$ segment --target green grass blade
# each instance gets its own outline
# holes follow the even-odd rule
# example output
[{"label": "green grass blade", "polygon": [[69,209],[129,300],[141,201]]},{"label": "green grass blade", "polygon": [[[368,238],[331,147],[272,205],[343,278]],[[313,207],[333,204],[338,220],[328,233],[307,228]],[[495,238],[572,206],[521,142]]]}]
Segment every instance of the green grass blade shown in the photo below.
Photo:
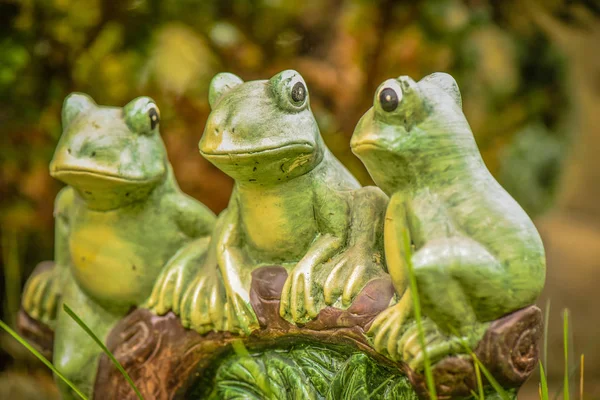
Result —
[{"label": "green grass blade", "polygon": [[480,369],[478,363],[475,363],[475,370],[479,395],[479,397],[478,395],[479,400],[485,400],[484,394],[482,381]]},{"label": "green grass blade", "polygon": [[511,400],[511,398],[508,394],[497,381],[493,376],[481,362],[476,355],[476,354],[469,350],[474,361],[479,367],[491,385],[498,394],[503,400]]},{"label": "green grass blade", "polygon": [[568,308],[563,311],[563,335],[564,357],[564,375],[563,398],[565,400],[570,400],[569,381],[569,373],[568,350],[569,316]]},{"label": "green grass blade", "polygon": [[47,359],[33,347],[23,338],[17,333],[10,328],[7,324],[0,320],[0,327],[8,333],[34,355],[43,363],[50,369],[52,370],[54,374],[64,381],[78,396],[85,400],[89,399],[67,378],[58,371],[51,362]]},{"label": "green grass blade", "polygon": [[419,342],[424,356],[424,368],[425,376],[430,397],[433,400],[437,400],[437,395],[434,382],[431,363],[427,353],[424,334],[421,321],[422,319],[417,284],[410,255],[411,253],[411,244],[407,232],[405,231],[403,237],[404,250],[407,266],[410,284],[411,296],[412,296],[415,320],[417,325]]},{"label": "green grass blade", "polygon": [[63,308],[66,313],[89,335],[98,345],[110,359],[118,370],[119,370],[136,394],[139,399],[144,400],[141,394],[128,374],[110,351],[104,344],[92,331],[66,304],[63,304]]},{"label": "green grass blade", "polygon": [[[482,372],[488,381],[500,397],[504,400],[511,400],[511,398],[508,394],[497,381],[478,358],[463,338],[458,335],[458,332],[454,331],[453,333],[458,337],[462,345],[470,356],[471,356],[474,362],[476,373],[478,369]],[[478,385],[481,378],[478,373]]]},{"label": "green grass blade", "polygon": [[550,313],[551,301],[549,297],[546,302],[544,321],[544,332],[543,330],[544,340],[543,356],[544,366],[544,370],[547,370],[547,366],[548,358],[547,354],[548,342],[548,335],[549,323]]},{"label": "green grass blade", "polygon": [[548,389],[547,380],[544,367],[543,366],[541,361],[539,361],[540,371],[541,394],[541,400],[549,400],[549,394]]}]

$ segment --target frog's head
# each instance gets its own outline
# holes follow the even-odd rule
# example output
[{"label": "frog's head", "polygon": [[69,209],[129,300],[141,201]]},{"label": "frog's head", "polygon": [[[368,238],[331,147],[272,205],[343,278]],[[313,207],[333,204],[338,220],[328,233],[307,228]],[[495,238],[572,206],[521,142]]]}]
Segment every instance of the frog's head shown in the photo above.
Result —
[{"label": "frog's head", "polygon": [[324,147],[317,124],[310,108],[309,95],[304,80],[297,71],[286,70],[267,80],[243,82],[239,77],[229,73],[221,73],[215,76],[210,84],[209,99],[211,110],[199,147],[201,154],[217,167],[239,182],[254,182],[258,184],[274,183],[291,179],[304,174],[311,170],[322,160]]},{"label": "frog's head", "polygon": [[168,166],[166,151],[159,132],[159,111],[153,100],[147,97],[138,97],[122,108],[97,106],[91,98],[84,94],[74,93],[65,98],[62,113],[63,132],[50,165],[51,175],[76,189],[90,207],[98,209],[112,209],[145,198],[149,193],[167,174]]},{"label": "frog's head", "polygon": [[376,183],[388,194],[420,179],[428,179],[429,175],[445,170],[477,152],[477,148],[468,124],[462,111],[461,94],[455,81],[450,75],[443,73],[434,73],[417,82],[406,76],[387,80],[380,85],[375,94],[373,107],[367,111],[356,126],[351,142],[352,150],[363,162]]}]

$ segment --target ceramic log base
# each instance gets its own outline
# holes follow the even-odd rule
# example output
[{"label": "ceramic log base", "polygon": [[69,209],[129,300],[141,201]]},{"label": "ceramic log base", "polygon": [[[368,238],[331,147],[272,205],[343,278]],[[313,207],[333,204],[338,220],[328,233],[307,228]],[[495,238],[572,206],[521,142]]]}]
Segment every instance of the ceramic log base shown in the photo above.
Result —
[{"label": "ceramic log base", "polygon": [[[324,356],[329,348],[342,353],[347,359],[344,370],[358,360],[369,368],[381,368],[378,374],[388,381],[374,398],[389,398],[391,391],[405,399],[427,398],[424,376],[411,370],[406,364],[391,361],[374,350],[364,336],[365,329],[378,313],[384,310],[393,293],[391,282],[384,279],[374,281],[364,288],[350,308],[346,310],[327,308],[321,311],[316,320],[301,327],[290,324],[279,316],[279,296],[288,273],[282,267],[272,266],[254,270],[251,288],[251,302],[261,326],[259,330],[244,338],[227,332],[213,332],[203,335],[183,328],[178,318],[171,313],[159,317],[144,309],[137,309],[118,323],[108,336],[107,345],[128,372],[146,399],[227,398],[227,391],[223,391],[219,377],[227,378],[230,367],[244,361],[244,352],[238,350],[240,341],[249,350],[254,363],[262,363],[261,354],[268,360],[274,356],[268,352],[279,349],[275,358],[299,348],[311,347]],[[531,374],[538,360],[538,348],[542,327],[540,310],[533,305],[493,322],[474,352],[503,386],[514,392]],[[475,371],[471,360],[464,356],[450,356],[435,364],[433,371],[439,399],[460,399],[477,390]],[[101,356],[94,393],[94,399],[135,399],[135,395],[125,380],[106,356]],[[337,399],[346,397],[331,396],[313,389],[317,397]],[[301,384],[310,392],[315,383],[309,379]],[[264,394],[257,382],[250,392]],[[300,398],[291,394],[279,397],[272,393],[270,398]],[[369,385],[368,378],[365,390],[373,390],[382,383]],[[327,385],[335,389],[336,376]],[[413,387],[406,386],[406,376]]]}]

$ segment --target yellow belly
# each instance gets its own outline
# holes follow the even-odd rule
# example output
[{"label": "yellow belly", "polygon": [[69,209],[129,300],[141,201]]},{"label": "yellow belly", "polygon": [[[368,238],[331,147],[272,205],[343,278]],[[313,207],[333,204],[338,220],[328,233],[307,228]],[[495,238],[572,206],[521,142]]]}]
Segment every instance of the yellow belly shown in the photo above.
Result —
[{"label": "yellow belly", "polygon": [[289,193],[284,197],[280,192],[272,193],[256,193],[252,196],[247,195],[242,206],[242,211],[244,230],[247,237],[247,244],[252,252],[259,256],[265,261],[270,259],[274,260],[297,261],[306,251],[318,233],[318,228],[314,215],[312,202],[305,198],[312,199],[304,193]]},{"label": "yellow belly", "polygon": [[108,226],[93,226],[91,227],[81,227],[72,232],[69,242],[74,276],[81,288],[92,297],[99,301],[107,301],[120,304],[138,304],[147,296],[150,289],[149,277],[153,282],[154,277],[148,276],[149,267],[141,254],[139,245],[117,235],[115,231]]}]

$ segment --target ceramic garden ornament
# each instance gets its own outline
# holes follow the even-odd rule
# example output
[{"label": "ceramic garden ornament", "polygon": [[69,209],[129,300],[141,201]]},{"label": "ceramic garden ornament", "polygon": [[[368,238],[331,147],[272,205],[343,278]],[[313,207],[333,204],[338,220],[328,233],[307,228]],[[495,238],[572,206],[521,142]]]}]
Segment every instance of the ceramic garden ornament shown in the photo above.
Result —
[{"label": "ceramic garden ornament", "polygon": [[415,273],[421,307],[426,317],[425,325],[428,356],[434,361],[448,354],[464,351],[458,337],[464,338],[473,349],[490,322],[533,303],[543,288],[545,273],[545,257],[541,240],[531,220],[516,202],[495,180],[484,165],[469,126],[462,111],[460,94],[457,84],[451,76],[443,73],[434,73],[417,82],[406,76],[385,81],[376,92],[373,106],[359,121],[351,141],[353,152],[363,161],[374,180],[391,198],[387,211],[384,235],[387,267],[400,298],[399,303],[382,313],[369,328],[375,348],[393,359],[406,361],[414,368],[422,367],[423,353],[416,339],[416,327],[411,323],[412,303],[408,287],[407,264],[411,263]]},{"label": "ceramic garden ornament", "polygon": [[[84,392],[96,399],[136,399],[133,389],[87,334],[60,307],[67,303],[103,341],[125,368],[145,398],[165,400],[174,398],[375,399],[406,399],[429,398],[423,374],[424,349],[432,362],[439,398],[465,398],[477,389],[476,373],[465,344],[513,396],[537,365],[542,311],[532,305],[543,286],[545,267],[543,246],[531,220],[486,170],[461,107],[460,92],[452,76],[436,73],[416,82],[407,77],[386,80],[376,92],[373,106],[359,121],[350,144],[379,187],[362,187],[326,147],[310,107],[310,96],[304,80],[296,71],[286,70],[267,80],[245,82],[229,72],[216,75],[209,86],[210,113],[200,144],[200,154],[236,181],[228,207],[217,219],[207,208],[179,191],[158,132],[159,112],[152,99],[140,97],[122,108],[99,107],[86,95],[73,94],[64,101],[63,132],[51,165],[51,174],[68,185],[56,198],[56,259],[54,268],[42,268],[30,278],[24,293],[22,330],[51,343],[51,333],[38,326],[40,321],[55,330],[54,364]],[[423,314],[426,349],[419,346],[412,294],[417,295]],[[418,294],[409,291],[409,266],[414,272]],[[64,398],[73,398],[67,388],[61,387]],[[485,387],[486,398],[493,398],[493,389]]]},{"label": "ceramic garden ornament", "polygon": [[[89,96],[73,93],[65,99],[62,114],[63,132],[50,166],[50,175],[68,184],[57,196],[55,204],[56,237],[55,266],[31,277],[24,294],[23,308],[32,318],[42,321],[55,330],[54,365],[86,394],[91,395],[100,349],[92,340],[62,309],[62,302],[71,307],[102,340],[115,324],[132,308],[145,302],[155,287],[154,297],[170,297],[185,269],[185,260],[199,261],[205,252],[215,219],[214,214],[203,205],[181,192],[175,180],[159,131],[160,112],[152,99],[145,97],[137,98],[122,108],[97,106]],[[169,263],[178,265],[180,274],[158,277],[163,269],[175,270]],[[73,398],[72,392],[58,380],[63,398]]]},{"label": "ceramic garden ornament", "polygon": [[209,254],[183,299],[181,309],[182,323],[202,333],[211,330],[225,330],[246,334],[258,328],[258,322],[250,304],[249,294],[253,271],[260,267],[274,265],[281,266],[289,273],[281,295],[280,315],[292,323],[305,323],[315,318],[324,305],[348,306],[369,280],[385,275],[380,247],[381,237],[376,227],[383,218],[387,197],[377,188],[360,189],[357,181],[331,153],[324,143],[310,108],[310,96],[303,79],[296,71],[286,70],[268,80],[244,82],[233,74],[223,73],[216,76],[211,83],[209,99],[212,110],[199,146],[202,155],[236,181],[228,208],[220,216],[212,240]]}]

